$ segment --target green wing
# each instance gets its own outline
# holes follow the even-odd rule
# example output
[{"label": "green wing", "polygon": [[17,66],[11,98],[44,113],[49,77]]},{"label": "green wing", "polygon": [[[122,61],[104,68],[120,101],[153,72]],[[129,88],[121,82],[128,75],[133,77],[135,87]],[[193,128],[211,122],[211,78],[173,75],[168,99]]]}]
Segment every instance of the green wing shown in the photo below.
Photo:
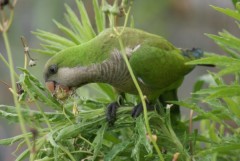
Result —
[{"label": "green wing", "polygon": [[149,88],[166,91],[167,90],[169,90],[177,88],[181,83],[183,79],[184,75],[191,71],[192,67],[186,66],[184,57],[181,54],[179,49],[167,50],[162,50],[161,48],[149,46],[150,45],[142,45],[133,53],[132,54],[129,61],[135,74],[139,81]]}]

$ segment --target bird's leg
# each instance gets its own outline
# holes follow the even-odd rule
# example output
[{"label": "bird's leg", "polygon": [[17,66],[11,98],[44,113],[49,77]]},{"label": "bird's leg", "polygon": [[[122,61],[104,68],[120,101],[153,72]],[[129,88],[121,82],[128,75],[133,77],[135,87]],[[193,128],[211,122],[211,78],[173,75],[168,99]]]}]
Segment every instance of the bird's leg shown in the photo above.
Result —
[{"label": "bird's leg", "polygon": [[[134,107],[132,111],[132,117],[135,118],[139,116],[143,111],[143,107],[142,103],[140,103]],[[146,101],[146,106],[148,111],[151,111],[156,109],[159,113],[160,107],[158,106],[156,106],[152,104],[147,100]]]},{"label": "bird's leg", "polygon": [[125,97],[125,95],[124,94],[120,94],[118,97],[117,101],[111,103],[107,106],[106,117],[107,121],[109,126],[113,126],[116,120],[116,113],[118,108],[123,104]]}]

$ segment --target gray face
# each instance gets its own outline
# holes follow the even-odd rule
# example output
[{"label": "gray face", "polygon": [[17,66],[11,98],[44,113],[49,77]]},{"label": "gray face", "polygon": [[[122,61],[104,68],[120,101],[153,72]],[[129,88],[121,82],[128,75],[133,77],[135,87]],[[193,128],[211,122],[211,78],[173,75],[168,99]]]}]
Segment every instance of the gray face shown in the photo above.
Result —
[{"label": "gray face", "polygon": [[44,75],[45,79],[45,82],[53,82],[56,84],[65,85],[63,86],[72,87],[79,87],[85,84],[90,83],[96,73],[97,70],[94,70],[94,65],[89,67],[72,67],[74,68],[64,67],[58,68],[57,65],[50,65],[47,69]]}]

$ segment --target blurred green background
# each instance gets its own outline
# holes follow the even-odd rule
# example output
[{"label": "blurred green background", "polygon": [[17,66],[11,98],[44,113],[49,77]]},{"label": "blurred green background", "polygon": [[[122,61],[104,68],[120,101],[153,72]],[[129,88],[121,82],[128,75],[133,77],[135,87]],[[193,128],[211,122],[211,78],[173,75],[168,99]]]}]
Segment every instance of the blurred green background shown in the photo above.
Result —
[{"label": "blurred green background", "polygon": [[[213,5],[228,8],[234,8],[230,0],[221,1],[217,0],[135,0],[133,6],[132,11],[135,22],[135,27],[156,34],[163,36],[178,47],[185,48],[199,47],[206,51],[224,54],[213,42],[204,35],[204,33],[210,33],[215,34],[223,29],[226,29],[236,35],[239,35],[236,24],[229,18],[213,10],[209,5]],[[30,47],[33,48],[39,48],[40,46],[39,42],[34,35],[31,34],[31,31],[36,31],[36,29],[40,29],[56,33],[59,33],[52,21],[54,19],[63,23],[65,22],[64,17],[65,10],[64,3],[70,5],[73,9],[77,9],[74,0],[23,0],[19,0],[16,6],[14,20],[11,28],[9,32],[9,36],[15,67],[22,67],[24,62],[23,55],[24,54],[22,44],[20,40],[20,36],[24,36],[27,40]],[[201,75],[207,73],[208,68],[204,67],[197,67],[192,73],[187,76],[183,84],[178,92],[180,99],[187,98],[190,94],[195,80]],[[0,139],[13,136],[15,134],[20,132],[18,126],[18,125],[9,124],[2,118],[0,118]],[[43,82],[42,73],[43,66],[49,57],[35,53],[31,53],[33,58],[37,58],[37,65],[29,70]],[[12,97],[6,85],[0,83],[0,104],[13,105]],[[11,161],[15,159],[11,154],[15,149],[17,147],[6,147],[0,146],[0,161]],[[0,80],[10,84],[9,69],[0,61]],[[91,0],[85,0],[86,7],[89,11],[89,14],[92,18],[94,23],[91,2]],[[0,37],[0,52],[7,58],[5,49],[2,37]]]}]

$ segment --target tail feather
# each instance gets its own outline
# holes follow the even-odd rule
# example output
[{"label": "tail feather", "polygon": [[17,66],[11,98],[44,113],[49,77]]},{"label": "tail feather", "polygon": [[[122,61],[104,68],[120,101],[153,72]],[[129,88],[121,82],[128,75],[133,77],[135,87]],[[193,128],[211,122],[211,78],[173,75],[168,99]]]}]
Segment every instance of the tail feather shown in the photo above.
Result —
[{"label": "tail feather", "polygon": [[[202,49],[198,48],[193,48],[191,49],[181,49],[182,51],[182,55],[187,58],[191,60],[199,59],[205,57],[204,52]],[[198,64],[198,66],[214,67],[216,66],[212,64]]]},{"label": "tail feather", "polygon": [[199,59],[203,57],[204,57],[204,53],[202,49],[198,48],[194,48],[190,49],[182,49],[182,54],[183,56],[193,60],[195,59]]}]

